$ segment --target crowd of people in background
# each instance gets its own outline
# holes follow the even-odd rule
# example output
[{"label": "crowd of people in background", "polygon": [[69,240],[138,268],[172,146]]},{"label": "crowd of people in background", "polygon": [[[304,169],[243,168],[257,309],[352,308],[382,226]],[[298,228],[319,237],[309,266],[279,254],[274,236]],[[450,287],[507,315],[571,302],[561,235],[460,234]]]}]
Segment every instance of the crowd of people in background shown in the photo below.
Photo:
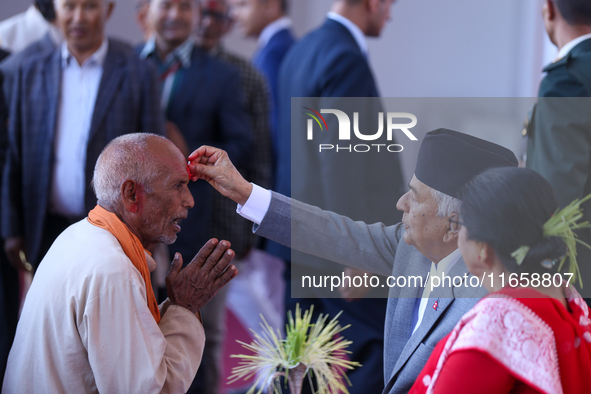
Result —
[{"label": "crowd of people in background", "polygon": [[[548,36],[560,51],[557,60],[545,68],[537,102],[523,131],[528,139],[526,164],[531,170],[515,169],[518,159],[504,147],[443,128],[426,135],[407,191],[397,155],[372,155],[362,164],[292,146],[292,97],[381,97],[369,61],[366,37],[379,37],[389,19],[394,0],[335,0],[322,25],[296,41],[287,0],[135,0],[135,19],[144,39],[138,44],[109,37],[106,24],[117,8],[114,0],[34,0],[27,11],[0,23],[0,206],[0,382],[5,381],[3,393],[57,390],[152,392],[164,391],[215,394],[221,392],[223,342],[226,335],[226,300],[235,296],[244,307],[234,312],[255,323],[261,311],[274,328],[282,329],[285,311],[314,306],[314,314],[339,315],[352,343],[350,358],[364,366],[349,372],[350,393],[471,392],[485,384],[492,392],[587,392],[591,383],[585,373],[591,366],[589,309],[576,292],[530,293],[535,290],[485,288],[499,297],[486,297],[485,289],[469,293],[414,289],[385,298],[367,298],[370,288],[341,288],[342,298],[325,298],[319,293],[307,298],[292,297],[293,269],[300,267],[322,277],[337,268],[352,277],[366,274],[436,276],[446,269],[462,275],[523,270],[512,263],[514,248],[544,243],[521,235],[541,229],[552,213],[591,192],[591,114],[589,101],[553,99],[591,97],[591,6],[587,0],[544,0],[542,15]],[[137,257],[153,273],[134,277],[147,298],[125,304],[117,326],[123,332],[136,332],[147,340],[123,353],[130,357],[96,357],[97,346],[108,334],[64,329],[70,337],[80,335],[80,343],[54,341],[38,364],[27,361],[46,333],[35,319],[51,306],[48,266],[60,267],[57,248],[70,257],[67,240],[75,239],[72,228],[111,245],[94,227],[81,226],[87,219],[98,228],[113,228],[119,219],[140,240],[130,245],[150,251]],[[494,318],[486,308],[523,315],[545,341],[559,349],[534,368],[543,344],[538,342],[517,361],[505,348],[520,339],[503,325],[485,349],[477,327]],[[138,220],[134,206],[144,193],[158,199],[151,218],[171,217],[163,234],[182,219],[182,231],[169,238],[137,236],[151,229],[148,216]],[[78,378],[60,379],[68,370],[43,370],[61,344],[88,353],[88,358],[58,359],[64,363],[81,363]],[[301,161],[351,174],[363,174],[387,168],[379,179],[361,176],[333,177],[328,170],[292,180],[291,162],[295,148]],[[252,61],[226,49],[223,38],[236,26],[243,36],[258,41]],[[541,272],[566,253],[562,241],[557,241],[526,262],[531,272]],[[105,200],[96,179],[110,172],[140,177]],[[163,178],[179,177],[175,188],[183,189],[176,213],[164,212],[169,191],[150,177],[148,167]],[[192,295],[180,295],[189,271],[204,281],[222,264],[216,280]],[[266,299],[257,300],[249,286],[249,272],[264,266]],[[591,252],[579,244],[577,261],[583,283],[591,287]],[[376,190],[371,199],[345,204],[334,194],[349,189]],[[109,381],[110,368],[124,359],[133,365],[119,371],[123,377]],[[19,324],[19,316],[31,274],[37,279]],[[24,385],[27,365],[50,386],[34,380]],[[290,229],[308,234],[303,243],[292,244]],[[591,244],[591,228],[577,230],[578,238]],[[223,285],[236,275],[235,267],[227,268],[231,258],[239,271],[234,289]],[[382,212],[374,208],[397,202],[398,211]],[[135,368],[154,369],[153,377],[143,371],[133,383]],[[591,218],[590,199],[582,204],[584,218]],[[99,308],[88,315],[103,320],[109,315]],[[300,202],[288,197],[305,195],[310,187],[315,192]],[[137,324],[129,311],[144,308]],[[112,152],[138,158],[137,166]],[[175,336],[185,325],[195,335]],[[120,163],[105,171],[100,160]],[[188,344],[198,358],[179,350]],[[145,350],[146,363],[139,362],[138,348]],[[188,157],[192,161],[186,175],[182,164]],[[514,236],[504,235],[508,225],[516,228]],[[548,296],[543,305],[527,299]],[[108,230],[124,245],[120,231]],[[84,281],[82,272],[68,280]],[[522,213],[505,222],[497,218]],[[500,222],[483,231],[481,224]],[[488,372],[476,376],[476,366]],[[147,164],[153,155],[159,165]]]}]

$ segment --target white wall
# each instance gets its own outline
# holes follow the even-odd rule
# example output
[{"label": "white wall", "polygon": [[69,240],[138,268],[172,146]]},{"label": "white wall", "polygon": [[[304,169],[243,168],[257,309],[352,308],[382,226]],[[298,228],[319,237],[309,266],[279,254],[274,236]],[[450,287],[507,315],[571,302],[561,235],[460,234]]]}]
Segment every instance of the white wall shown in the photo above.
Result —
[{"label": "white wall", "polygon": [[24,0],[0,0],[0,20],[3,20],[18,13],[25,11],[29,5],[33,3],[32,1]]},{"label": "white wall", "polygon": [[[382,95],[388,97],[490,97],[535,96],[541,75],[542,67],[552,49],[544,46],[546,39],[541,18],[541,0],[397,0],[392,8],[392,19],[379,39],[369,39],[370,58]],[[301,35],[323,22],[332,0],[299,0],[292,2],[291,11],[297,33]],[[228,46],[246,55],[250,55],[254,47],[245,43],[234,33],[228,40]]]}]

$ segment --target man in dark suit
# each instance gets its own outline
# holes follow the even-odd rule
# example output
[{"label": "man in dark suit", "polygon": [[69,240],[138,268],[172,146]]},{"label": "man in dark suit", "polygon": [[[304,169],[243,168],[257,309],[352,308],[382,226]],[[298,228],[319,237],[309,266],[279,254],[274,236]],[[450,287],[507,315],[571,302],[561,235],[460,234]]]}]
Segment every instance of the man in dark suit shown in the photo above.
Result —
[{"label": "man in dark suit", "polygon": [[[286,55],[279,74],[279,148],[276,191],[326,209],[342,213],[354,219],[369,222],[382,221],[386,224],[395,224],[401,216],[392,209],[393,201],[402,194],[403,181],[397,156],[391,154],[318,152],[318,145],[305,144],[301,146],[292,145],[292,97],[378,97],[379,93],[369,65],[366,37],[378,37],[389,17],[392,0],[336,0],[324,24],[297,42]],[[383,345],[385,316],[387,303],[385,299],[349,299],[362,298],[367,294],[361,289],[345,288],[343,294],[346,299],[328,298],[321,293],[304,295],[311,298],[292,298],[287,294],[286,309],[294,310],[296,302],[305,305],[314,304],[314,313],[328,313],[332,316],[342,310],[341,321],[352,326],[347,335],[353,342],[351,359],[359,362],[365,366],[354,371],[349,375],[353,385],[351,393],[380,392],[384,386],[384,380],[374,371],[383,370]],[[268,249],[291,263],[291,276],[286,278],[288,288],[301,285],[300,274],[315,274],[322,275],[342,269],[331,262],[295,252],[272,242]],[[343,198],[341,190],[366,191],[372,197],[360,199]],[[370,174],[387,167],[380,180],[343,174]],[[298,176],[291,179],[292,151],[298,161]],[[329,130],[338,130],[335,116],[325,116]],[[344,273],[351,276],[364,275],[364,271],[346,268]],[[332,138],[335,134],[320,132],[318,138]],[[382,110],[378,105],[370,111],[372,117]],[[295,113],[301,114],[301,104]]]},{"label": "man in dark suit", "polygon": [[[249,168],[254,138],[250,129],[250,121],[245,108],[239,70],[235,67],[208,55],[204,49],[197,47],[193,35],[198,9],[195,0],[152,0],[147,17],[148,27],[154,34],[140,50],[140,57],[149,59],[156,65],[162,87],[161,106],[167,121],[179,130],[189,149],[193,150],[203,144],[226,147],[240,169]],[[217,393],[221,369],[221,346],[223,342],[223,329],[215,324],[217,319],[204,315],[203,324],[208,333],[203,358],[203,364],[189,392]],[[180,234],[171,252],[179,252],[183,255],[195,255],[199,248],[198,244],[220,235],[212,232],[214,226],[213,216],[219,213],[211,209],[197,209],[189,212],[189,216],[183,221],[184,235]],[[189,185],[197,206],[214,207],[213,189],[204,181]]]},{"label": "man in dark suit", "polygon": [[[579,199],[591,193],[591,19],[591,2],[583,0],[545,0],[542,14],[549,38],[557,47],[559,51],[556,61],[544,68],[546,75],[539,86],[538,101],[527,129],[528,142],[526,163],[528,167],[542,174],[552,185],[557,195],[561,207],[566,206],[575,199]],[[591,251],[580,245],[577,249],[583,281],[582,295],[590,302],[591,294]],[[582,241],[591,244],[591,229],[583,229],[578,234]],[[583,212],[585,220],[591,221],[591,201],[586,201]]]},{"label": "man in dark suit", "polygon": [[46,54],[26,60],[19,68],[10,108],[9,145],[2,189],[2,234],[5,238],[5,249],[12,263],[22,269],[23,265],[18,252],[24,251],[35,268],[53,241],[66,227],[84,217],[96,204],[96,199],[89,185],[96,160],[109,141],[123,134],[137,132],[163,133],[163,122],[158,106],[157,85],[153,69],[137,58],[129,46],[104,36],[105,25],[114,8],[114,2],[106,0],[95,1],[90,4],[82,0],[60,0],[55,3],[59,22],[65,41],[61,46]]},{"label": "man in dark suit", "polygon": [[271,111],[271,131],[274,155],[277,156],[278,98],[278,77],[280,67],[285,56],[295,41],[291,28],[292,21],[287,17],[288,5],[288,0],[232,0],[232,15],[236,20],[238,27],[245,37],[252,37],[258,39],[258,46],[252,62],[263,74],[266,78],[270,88],[272,106]]}]

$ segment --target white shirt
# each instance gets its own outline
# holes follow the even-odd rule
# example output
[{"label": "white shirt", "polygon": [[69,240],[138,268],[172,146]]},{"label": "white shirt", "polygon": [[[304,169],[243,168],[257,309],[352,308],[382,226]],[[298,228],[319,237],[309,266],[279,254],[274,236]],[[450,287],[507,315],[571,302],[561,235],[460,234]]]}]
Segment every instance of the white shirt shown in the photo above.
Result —
[{"label": "white shirt", "polygon": [[88,181],[85,176],[87,147],[90,129],[99,87],[103,72],[103,66],[108,50],[108,41],[105,39],[99,49],[80,65],[77,61],[69,52],[66,42],[62,43],[62,69],[60,99],[56,132],[54,143],[54,159],[50,192],[50,206],[51,212],[68,217],[83,217],[86,213],[84,203],[85,192]]},{"label": "white shirt", "polygon": [[32,5],[26,11],[0,22],[0,47],[14,53],[19,52],[32,43],[40,39],[49,31],[53,40],[57,45],[61,40],[61,34],[58,28],[45,20],[40,12]]},{"label": "white shirt", "polygon": [[413,331],[413,335],[421,323],[428,304],[431,291],[431,283],[433,277],[438,277],[442,280],[438,283],[443,286],[443,274],[449,277],[449,271],[459,260],[461,256],[460,250],[456,248],[456,250],[436,264],[437,263],[432,262],[428,280],[422,294],[418,314],[418,319]]},{"label": "white shirt", "polygon": [[262,31],[258,39],[257,44],[259,48],[264,48],[275,34],[276,34],[281,30],[290,28],[292,26],[292,22],[290,18],[284,16],[274,21],[266,26]]},{"label": "white shirt", "polygon": [[591,39],[591,33],[588,34],[584,35],[583,35],[576,38],[568,43],[562,47],[560,51],[558,52],[557,59],[560,59],[564,57],[577,45],[583,41],[589,39]]},{"label": "white shirt", "polygon": [[198,318],[187,309],[165,303],[160,306],[161,320],[157,325],[147,305],[145,283],[141,275],[123,251],[119,242],[110,232],[95,226],[84,219],[66,230],[58,237],[39,266],[25,301],[8,361],[2,393],[180,393],[187,391],[200,364],[205,340],[204,330]]},{"label": "white shirt", "polygon": [[251,194],[245,204],[243,205],[238,204],[236,212],[247,219],[258,225],[261,223],[269,208],[272,195],[271,191],[263,188],[253,183],[251,183],[253,187]]},{"label": "white shirt", "polygon": [[336,21],[344,26],[352,35],[359,47],[363,54],[367,57],[368,53],[368,48],[366,39],[364,34],[359,27],[348,19],[341,15],[334,12],[329,12],[327,15],[328,18]]}]

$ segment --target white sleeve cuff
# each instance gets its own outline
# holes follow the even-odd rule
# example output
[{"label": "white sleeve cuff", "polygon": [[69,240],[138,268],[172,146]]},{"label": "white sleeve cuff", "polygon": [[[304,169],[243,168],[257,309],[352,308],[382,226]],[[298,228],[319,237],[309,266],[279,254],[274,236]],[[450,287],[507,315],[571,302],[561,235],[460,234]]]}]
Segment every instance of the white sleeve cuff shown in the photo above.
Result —
[{"label": "white sleeve cuff", "polygon": [[236,212],[242,216],[258,225],[260,225],[268,210],[270,205],[272,195],[270,191],[259,186],[253,183],[252,182],[253,188],[251,194],[245,204],[243,205],[238,204]]}]

